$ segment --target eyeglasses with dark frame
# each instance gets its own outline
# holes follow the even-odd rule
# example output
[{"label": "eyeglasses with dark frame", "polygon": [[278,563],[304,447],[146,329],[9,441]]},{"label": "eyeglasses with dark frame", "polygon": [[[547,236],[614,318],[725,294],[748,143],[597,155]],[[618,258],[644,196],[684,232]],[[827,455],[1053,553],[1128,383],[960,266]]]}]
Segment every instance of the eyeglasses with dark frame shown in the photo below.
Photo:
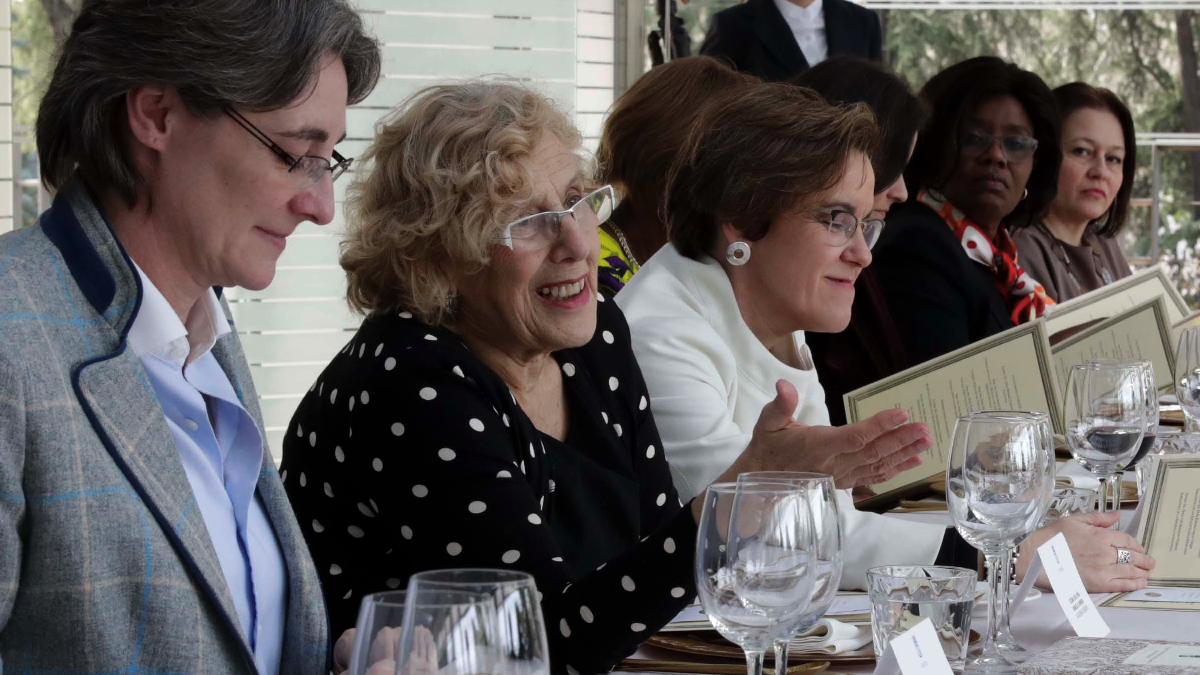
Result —
[{"label": "eyeglasses with dark frame", "polygon": [[989,150],[995,143],[999,143],[1003,154],[1009,162],[1022,162],[1032,157],[1039,144],[1037,139],[1021,134],[997,136],[976,131],[969,131],[963,136],[962,147],[963,153],[969,157],[976,157]]},{"label": "eyeglasses with dark frame", "polygon": [[856,231],[861,227],[868,250],[872,249],[879,237],[886,221],[880,219],[871,219],[861,220],[852,213],[838,208],[827,208],[814,211],[814,219],[819,223],[825,225],[833,237],[830,245],[844,245],[852,240]]},{"label": "eyeglasses with dark frame", "polygon": [[345,158],[335,150],[332,153],[333,162],[323,157],[306,155],[295,158],[276,143],[272,139],[233,109],[226,108],[224,112],[243,128],[277,155],[288,167],[288,171],[299,189],[306,189],[317,183],[327,172],[332,174],[331,182],[335,181],[348,170],[354,161],[354,158]]}]

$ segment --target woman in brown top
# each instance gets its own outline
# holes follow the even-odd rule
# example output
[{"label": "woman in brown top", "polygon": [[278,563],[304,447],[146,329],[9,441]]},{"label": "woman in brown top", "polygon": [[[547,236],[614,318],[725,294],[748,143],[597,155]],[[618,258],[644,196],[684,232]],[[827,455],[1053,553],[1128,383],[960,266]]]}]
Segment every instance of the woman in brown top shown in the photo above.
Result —
[{"label": "woman in brown top", "polygon": [[1057,302],[1063,302],[1130,275],[1130,268],[1116,239],[1125,225],[1136,162],[1135,130],[1129,110],[1112,91],[1076,81],[1053,90],[1062,115],[1063,162],[1059,174],[1057,195],[1044,218],[1014,233],[1020,263],[1029,274],[1043,285],[1048,295]]}]

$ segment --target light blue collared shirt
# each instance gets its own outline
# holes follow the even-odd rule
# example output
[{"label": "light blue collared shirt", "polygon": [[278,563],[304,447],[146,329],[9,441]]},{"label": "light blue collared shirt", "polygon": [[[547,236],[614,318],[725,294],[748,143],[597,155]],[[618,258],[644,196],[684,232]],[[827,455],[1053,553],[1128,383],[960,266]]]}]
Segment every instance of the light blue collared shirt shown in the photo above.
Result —
[{"label": "light blue collared shirt", "polygon": [[253,651],[258,668],[263,675],[278,675],[286,613],[287,578],[284,557],[256,490],[263,459],[263,439],[254,420],[241,404],[231,383],[210,351],[217,339],[231,331],[215,293],[209,288],[191,309],[185,325],[165,298],[138,267],[143,287],[143,300],[128,337],[131,349],[141,362],[156,393],[222,569],[237,612],[239,624]]}]

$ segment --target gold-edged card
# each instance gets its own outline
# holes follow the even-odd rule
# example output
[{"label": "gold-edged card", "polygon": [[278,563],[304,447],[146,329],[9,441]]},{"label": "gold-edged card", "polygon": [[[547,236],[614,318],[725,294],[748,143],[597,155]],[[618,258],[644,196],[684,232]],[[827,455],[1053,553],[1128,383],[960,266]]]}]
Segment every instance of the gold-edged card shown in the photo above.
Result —
[{"label": "gold-edged card", "polygon": [[1168,312],[1168,324],[1172,325],[1183,320],[1192,310],[1179,292],[1166,276],[1163,269],[1156,265],[1058,305],[1045,317],[1050,335],[1096,319],[1114,316],[1154,297],[1165,297]]},{"label": "gold-edged card", "polygon": [[1156,564],[1149,577],[1149,586],[1200,588],[1200,454],[1148,456],[1148,484],[1137,538],[1147,553],[1155,559]]},{"label": "gold-edged card", "polygon": [[844,401],[848,423],[854,423],[891,408],[903,408],[908,412],[910,421],[927,423],[932,433],[934,446],[924,453],[924,463],[872,488],[879,495],[872,500],[883,500],[896,496],[889,493],[909,494],[914,486],[945,470],[955,423],[958,417],[978,410],[1025,410],[1048,412],[1055,432],[1062,433],[1061,398],[1045,324],[1039,320],[1021,325],[845,394]]},{"label": "gold-edged card", "polygon": [[1174,392],[1173,366],[1174,362],[1174,347],[1168,307],[1162,295],[1143,302],[1099,322],[1054,345],[1051,350],[1054,359],[1057,379],[1065,387],[1070,367],[1094,359],[1107,359],[1122,360],[1147,359],[1153,364],[1157,386],[1160,393]]}]

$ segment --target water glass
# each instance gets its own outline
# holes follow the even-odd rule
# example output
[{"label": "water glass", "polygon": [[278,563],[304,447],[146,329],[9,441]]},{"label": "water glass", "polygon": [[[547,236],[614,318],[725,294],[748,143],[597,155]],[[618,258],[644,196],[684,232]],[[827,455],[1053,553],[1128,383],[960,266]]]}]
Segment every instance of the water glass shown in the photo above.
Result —
[{"label": "water glass", "polygon": [[[465,674],[482,672],[523,675],[548,675],[550,662],[548,642],[536,584],[530,574],[516,571],[487,569],[445,569],[417,573],[410,578],[408,588],[410,605],[426,598],[456,597],[453,594],[468,594],[482,598],[487,613],[476,618],[463,616],[467,626],[479,625],[490,630],[484,633],[451,633],[449,637],[471,639],[476,646],[475,652],[482,660],[478,664],[492,667],[489,671],[461,670],[473,666],[469,653],[443,654],[445,646],[437,639],[442,659],[438,675],[453,675],[457,669]],[[434,614],[426,614],[423,618],[413,616],[412,627],[406,623],[400,654],[415,654],[428,637],[414,629],[420,626],[427,626],[435,639],[440,633],[429,624],[440,619]],[[456,664],[451,671],[445,671],[450,659]],[[447,628],[438,624],[444,634]]]},{"label": "water glass", "polygon": [[785,483],[717,483],[709,486],[705,493],[696,546],[695,577],[701,604],[711,623],[722,636],[740,646],[745,651],[748,675],[762,675],[764,655],[781,633],[781,626],[794,626],[807,611],[812,598],[816,574],[816,538],[807,488]]},{"label": "water glass", "polygon": [[367,595],[361,601],[347,675],[390,675],[395,672],[395,656],[398,650],[406,602],[406,591],[400,590]]},{"label": "water glass", "polygon": [[797,619],[795,625],[780,625],[780,634],[776,637],[774,645],[776,667],[788,663],[788,652],[792,636],[807,630],[817,623],[833,603],[839,587],[843,565],[843,556],[840,521],[835,484],[831,476],[812,472],[782,471],[745,472],[738,476],[738,484],[763,483],[781,483],[807,488],[816,538],[816,576],[813,593],[807,612]]},{"label": "water glass", "polygon": [[1146,394],[1143,367],[1135,363],[1109,362],[1091,362],[1071,367],[1065,398],[1066,440],[1071,453],[1078,463],[1099,478],[1101,486],[1100,513],[1108,511],[1107,496],[1111,490],[1114,475],[1124,470],[1137,453],[1146,429]]},{"label": "water glass", "polygon": [[1051,524],[1062,518],[1066,517],[1086,514],[1095,511],[1098,500],[1098,492],[1092,489],[1076,487],[1061,487],[1054,490],[1045,516],[1042,522],[1042,526]]},{"label": "water glass", "polygon": [[890,641],[926,618],[930,619],[952,668],[962,670],[968,651],[971,618],[975,603],[977,572],[963,568],[939,566],[884,566],[867,569],[868,594],[872,605],[871,624],[874,650],[877,659],[884,654]]},{"label": "water glass", "polygon": [[1175,392],[1185,417],[1187,432],[1200,432],[1200,326],[1187,329],[1182,333],[1176,350],[1175,373]]},{"label": "water glass", "polygon": [[1000,563],[1012,549],[1038,527],[1048,506],[1054,483],[1053,445],[1048,416],[1042,412],[986,411],[959,417],[956,423],[946,470],[947,504],[956,528],[964,539],[983,552],[987,563],[989,587],[989,620],[981,653],[965,662],[965,673],[1014,673],[1016,667],[998,648],[999,628],[1006,619],[1007,609]]}]

